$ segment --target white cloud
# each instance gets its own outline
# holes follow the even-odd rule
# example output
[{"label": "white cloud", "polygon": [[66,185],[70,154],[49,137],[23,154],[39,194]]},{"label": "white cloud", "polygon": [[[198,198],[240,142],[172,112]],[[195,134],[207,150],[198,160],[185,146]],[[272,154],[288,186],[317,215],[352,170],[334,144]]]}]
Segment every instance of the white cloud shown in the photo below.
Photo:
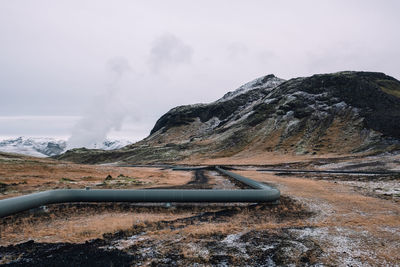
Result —
[{"label": "white cloud", "polygon": [[158,73],[168,68],[172,67],[176,67],[182,64],[191,63],[193,51],[192,47],[186,44],[176,36],[172,34],[165,34],[157,38],[156,38],[150,50],[149,64],[151,69],[154,73]]}]

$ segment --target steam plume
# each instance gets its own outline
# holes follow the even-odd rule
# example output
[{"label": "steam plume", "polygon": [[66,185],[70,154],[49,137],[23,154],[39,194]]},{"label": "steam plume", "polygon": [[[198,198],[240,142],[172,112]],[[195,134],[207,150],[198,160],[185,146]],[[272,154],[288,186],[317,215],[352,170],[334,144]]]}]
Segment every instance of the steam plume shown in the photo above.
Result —
[{"label": "steam plume", "polygon": [[108,61],[107,66],[112,76],[110,83],[104,93],[96,97],[84,116],[80,119],[74,127],[71,135],[68,141],[68,148],[84,147],[91,148],[104,141],[111,130],[119,130],[126,115],[119,93],[120,87],[120,81],[122,77],[130,68],[128,61],[123,58],[114,58]]}]

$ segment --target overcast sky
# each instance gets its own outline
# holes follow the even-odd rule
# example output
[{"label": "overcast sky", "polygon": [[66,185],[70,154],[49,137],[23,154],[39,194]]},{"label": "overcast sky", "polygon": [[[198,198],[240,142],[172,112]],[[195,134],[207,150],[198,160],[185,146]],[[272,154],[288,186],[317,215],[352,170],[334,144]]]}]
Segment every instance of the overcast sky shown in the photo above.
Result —
[{"label": "overcast sky", "polygon": [[314,74],[350,70],[380,71],[400,79],[400,1],[393,0],[299,1],[217,1],[119,1],[71,1],[44,1],[0,0],[0,136],[70,136],[76,146],[107,137],[123,137],[135,140],[146,137],[157,119],[171,108],[178,105],[213,101],[230,91],[255,78],[272,73],[284,79]]}]

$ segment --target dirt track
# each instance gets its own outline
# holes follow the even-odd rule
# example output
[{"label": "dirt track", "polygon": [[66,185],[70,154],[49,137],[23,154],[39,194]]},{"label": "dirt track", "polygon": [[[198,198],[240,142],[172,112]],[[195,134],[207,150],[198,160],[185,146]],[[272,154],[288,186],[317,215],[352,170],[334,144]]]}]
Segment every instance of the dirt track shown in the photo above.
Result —
[{"label": "dirt track", "polygon": [[[147,189],[211,189],[213,185],[209,184],[209,179],[204,170],[194,170],[196,171],[191,171],[192,175],[192,179],[185,184],[181,185],[167,186],[152,187]],[[183,171],[178,171],[181,172]]]}]

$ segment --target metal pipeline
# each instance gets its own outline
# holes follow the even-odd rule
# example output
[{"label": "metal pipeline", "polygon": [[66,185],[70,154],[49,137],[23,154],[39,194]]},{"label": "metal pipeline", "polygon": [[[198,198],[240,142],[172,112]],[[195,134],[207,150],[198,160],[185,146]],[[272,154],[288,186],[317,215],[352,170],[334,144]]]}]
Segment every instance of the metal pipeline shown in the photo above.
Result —
[{"label": "metal pipeline", "polygon": [[280,194],[278,189],[262,184],[250,179],[228,171],[215,167],[218,171],[235,179],[255,189],[229,190],[183,190],[155,189],[135,190],[121,189],[123,190],[103,189],[99,189],[93,190],[89,189],[76,189],[52,190],[16,197],[0,200],[0,217],[4,217],[18,212],[50,204],[73,202],[273,202],[279,200]]}]

